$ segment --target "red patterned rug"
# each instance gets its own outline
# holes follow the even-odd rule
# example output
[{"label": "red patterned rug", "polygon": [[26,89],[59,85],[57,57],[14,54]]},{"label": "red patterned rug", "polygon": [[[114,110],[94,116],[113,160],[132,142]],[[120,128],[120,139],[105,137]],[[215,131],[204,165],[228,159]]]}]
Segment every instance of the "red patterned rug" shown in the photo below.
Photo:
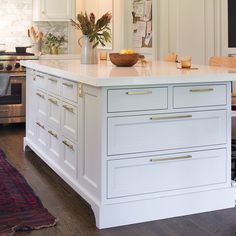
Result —
[{"label": "red patterned rug", "polygon": [[36,229],[40,229],[46,227],[50,227],[56,225],[56,219],[50,214],[46,208],[44,208],[39,198],[35,194],[22,175],[6,160],[6,156],[2,150],[0,150],[0,236],[12,234],[17,231],[26,231]]}]

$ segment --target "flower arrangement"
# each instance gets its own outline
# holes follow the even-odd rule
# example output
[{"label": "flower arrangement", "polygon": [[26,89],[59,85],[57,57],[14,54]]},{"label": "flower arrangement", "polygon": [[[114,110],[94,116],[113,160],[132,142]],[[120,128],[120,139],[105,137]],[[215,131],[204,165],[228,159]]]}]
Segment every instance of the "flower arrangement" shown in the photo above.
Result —
[{"label": "flower arrangement", "polygon": [[43,40],[44,44],[47,49],[48,51],[49,49],[50,54],[58,54],[58,50],[60,46],[61,46],[66,42],[68,41],[66,40],[64,35],[62,36],[59,35],[57,36],[51,33],[47,33],[49,34],[46,34]]},{"label": "flower arrangement", "polygon": [[65,36],[55,36],[55,35],[51,33],[47,33],[49,34],[45,35],[44,42],[45,45],[50,48],[51,47],[60,47],[63,43],[67,42],[67,39],[66,41]]},{"label": "flower arrangement", "polygon": [[92,43],[94,48],[99,44],[100,44],[105,47],[105,43],[111,41],[111,31],[109,25],[111,21],[112,15],[110,12],[105,13],[103,16],[96,21],[94,13],[87,14],[85,11],[85,13],[81,13],[77,15],[77,22],[71,19],[71,22],[74,27],[82,31],[83,35],[85,35],[90,39],[88,40]]}]

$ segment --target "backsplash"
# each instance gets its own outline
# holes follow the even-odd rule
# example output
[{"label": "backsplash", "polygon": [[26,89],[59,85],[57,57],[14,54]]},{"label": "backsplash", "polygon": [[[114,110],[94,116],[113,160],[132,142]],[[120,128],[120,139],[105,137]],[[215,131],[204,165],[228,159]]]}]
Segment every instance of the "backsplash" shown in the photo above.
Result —
[{"label": "backsplash", "polygon": [[[0,0],[0,14],[1,18],[0,29],[1,34],[0,35],[0,43],[6,44],[6,51],[15,51],[15,46],[26,46],[31,44],[30,40],[27,33],[27,29],[33,25],[41,31],[46,34],[46,33],[50,32],[57,35],[64,35],[68,38],[68,23],[64,22],[32,22],[32,0]],[[60,53],[67,53],[68,49],[67,43],[65,44]]]}]

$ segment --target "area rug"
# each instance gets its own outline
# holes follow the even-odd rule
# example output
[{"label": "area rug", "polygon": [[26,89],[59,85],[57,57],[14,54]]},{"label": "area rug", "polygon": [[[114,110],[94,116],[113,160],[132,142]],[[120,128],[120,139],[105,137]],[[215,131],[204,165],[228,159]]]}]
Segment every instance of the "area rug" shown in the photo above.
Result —
[{"label": "area rug", "polygon": [[39,229],[56,225],[57,221],[55,217],[51,215],[48,211],[42,204],[39,198],[37,197],[32,189],[22,175],[7,161],[6,156],[2,150],[0,150],[0,236],[11,235],[18,231],[27,231],[35,229]]}]

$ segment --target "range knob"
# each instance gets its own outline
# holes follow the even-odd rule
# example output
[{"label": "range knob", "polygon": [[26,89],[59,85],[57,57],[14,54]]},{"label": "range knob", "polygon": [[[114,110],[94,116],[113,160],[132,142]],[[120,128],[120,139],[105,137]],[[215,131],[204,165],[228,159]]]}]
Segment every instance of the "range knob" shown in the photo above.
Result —
[{"label": "range knob", "polygon": [[20,63],[17,62],[15,65],[15,68],[20,68]]},{"label": "range knob", "polygon": [[11,71],[12,69],[12,65],[7,65],[6,68],[7,71]]},{"label": "range knob", "polygon": [[2,62],[0,65],[0,70],[3,70],[4,68],[4,66]]}]

